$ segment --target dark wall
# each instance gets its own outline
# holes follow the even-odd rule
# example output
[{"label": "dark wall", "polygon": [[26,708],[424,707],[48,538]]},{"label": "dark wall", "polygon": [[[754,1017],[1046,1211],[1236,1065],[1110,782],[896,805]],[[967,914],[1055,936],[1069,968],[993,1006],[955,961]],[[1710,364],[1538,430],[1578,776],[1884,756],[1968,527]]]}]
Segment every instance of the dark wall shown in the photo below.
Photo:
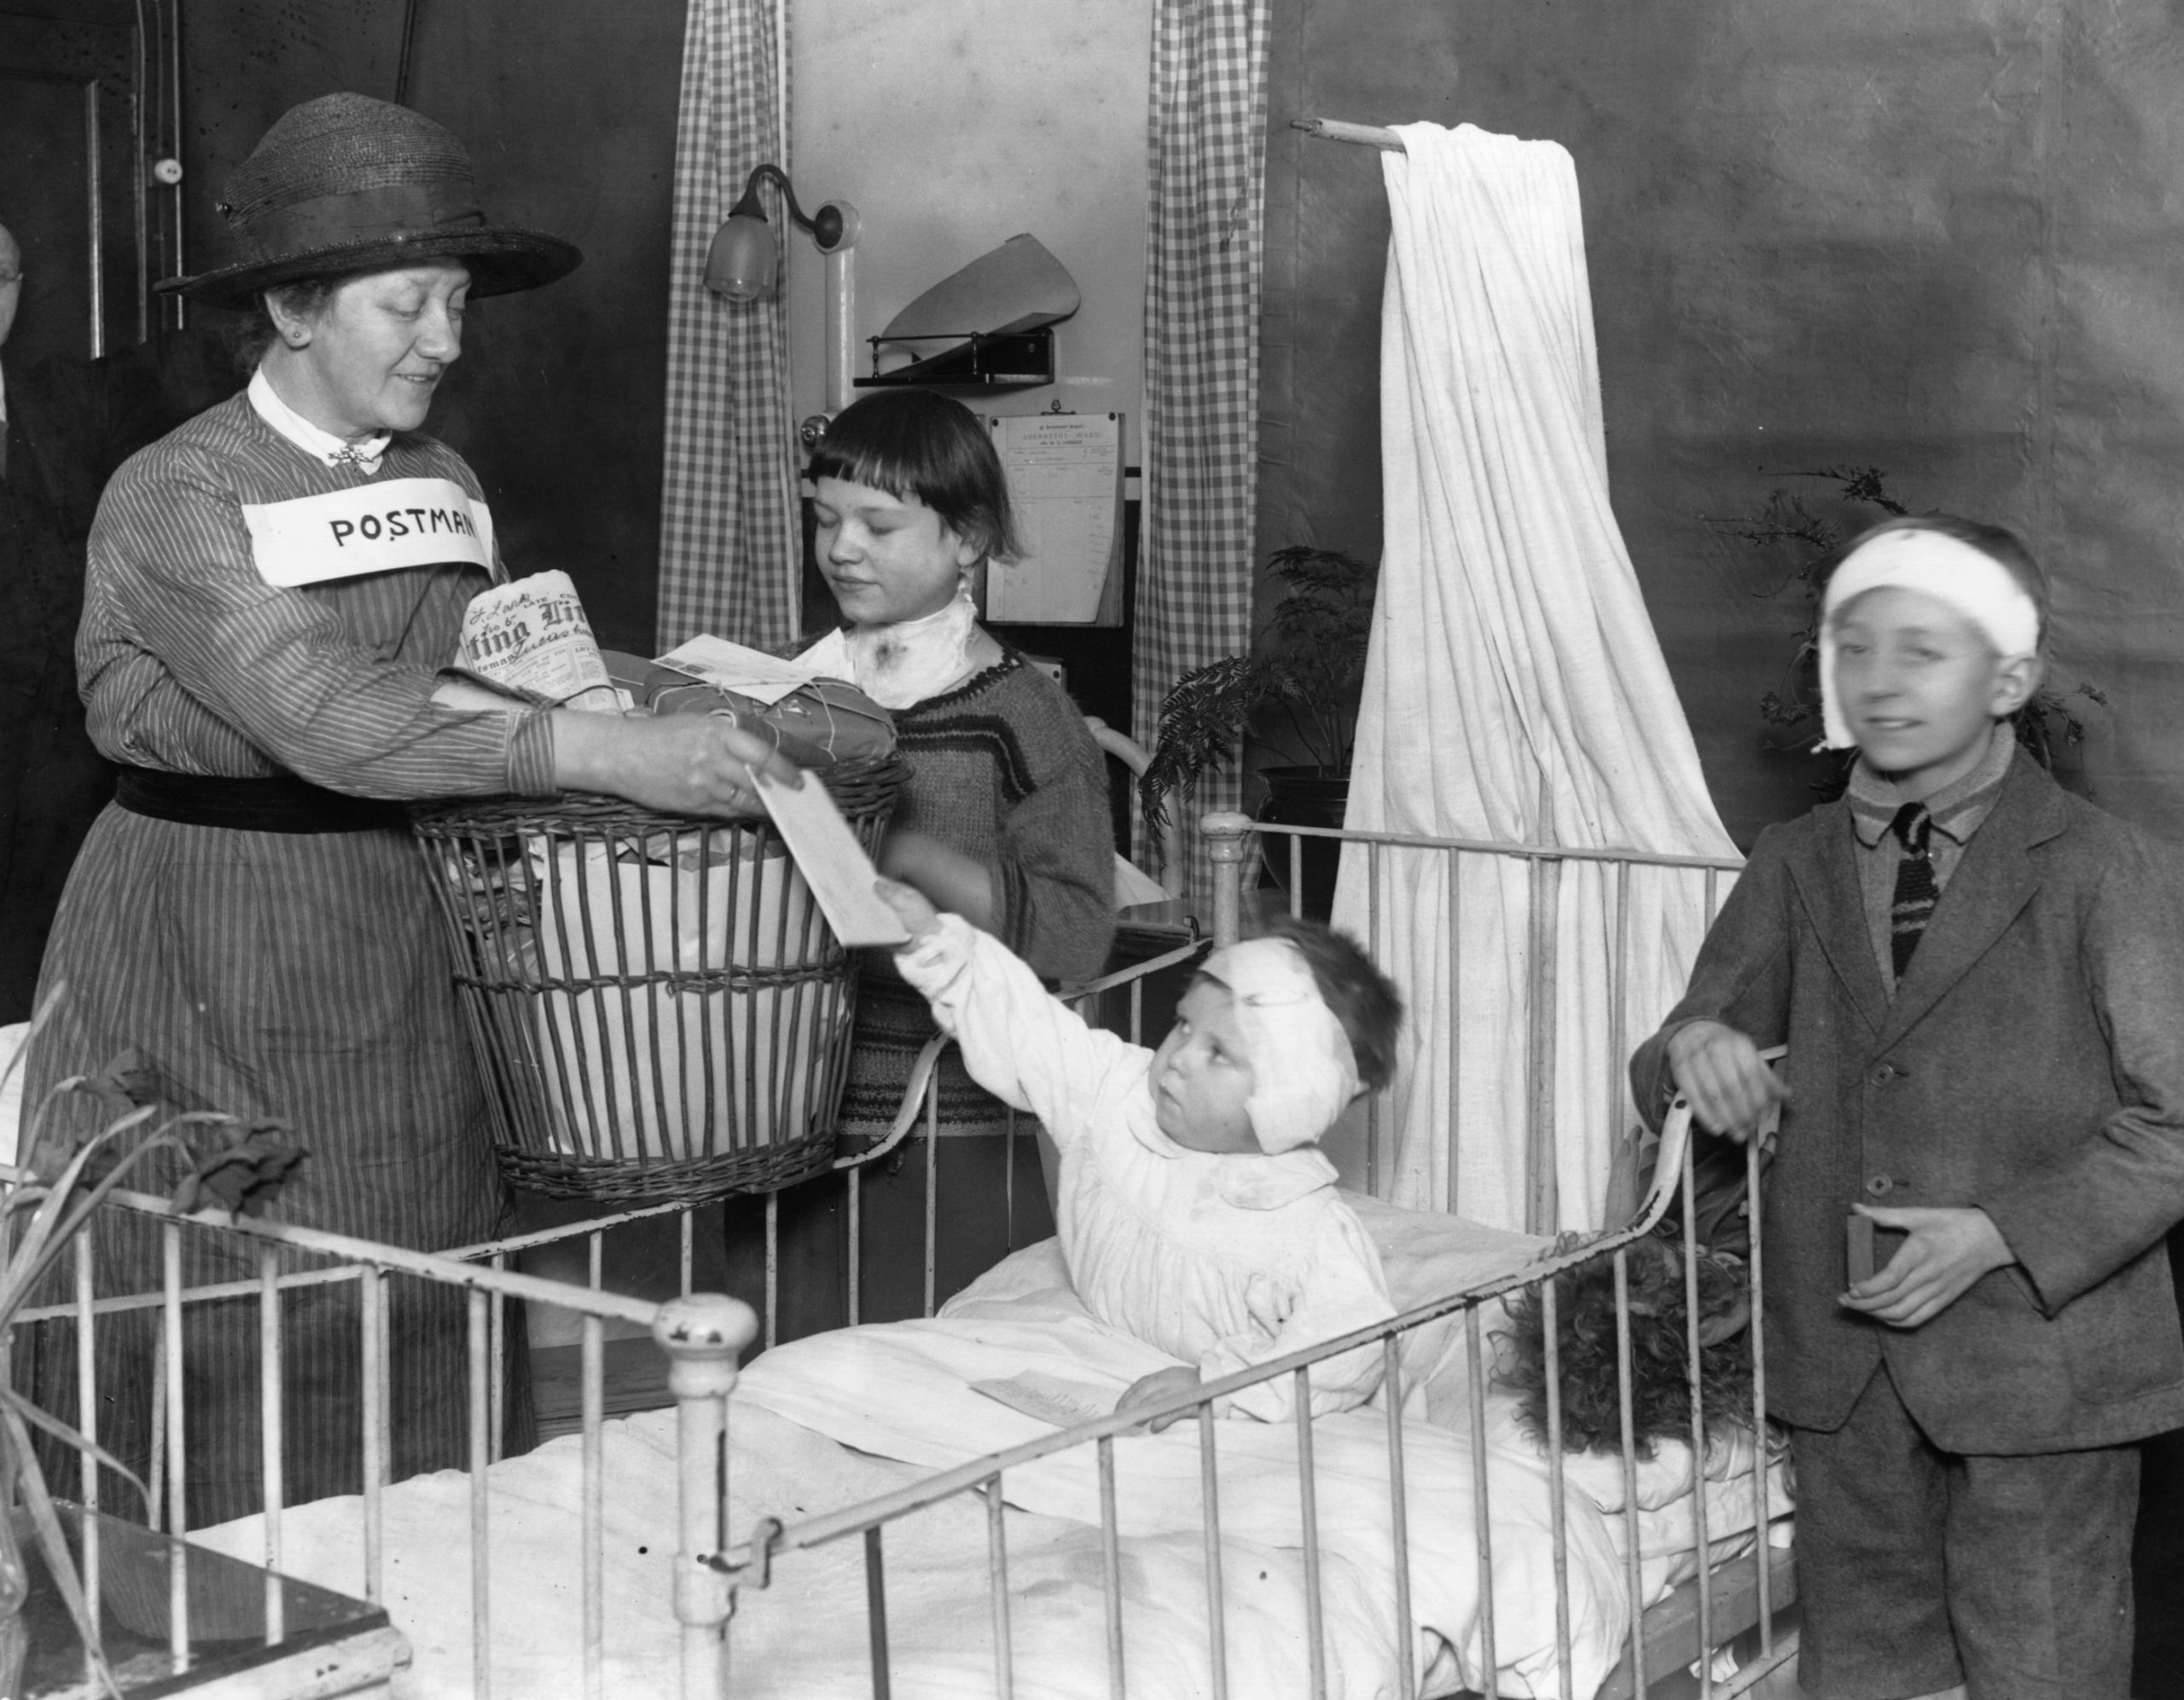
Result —
[{"label": "dark wall", "polygon": [[[453,129],[471,148],[489,216],[566,236],[584,249],[585,263],[572,276],[543,291],[479,303],[467,324],[465,355],[444,384],[429,427],[462,450],[484,479],[507,561],[517,574],[556,567],[571,572],[603,643],[650,653],[654,621],[665,351],[665,279],[684,5],[678,0],[417,0],[407,102]],[[340,89],[393,98],[405,15],[402,0],[299,6],[288,0],[192,0],[186,10],[184,83],[192,270],[228,252],[215,206],[219,185],[275,118],[296,102]]]},{"label": "dark wall", "polygon": [[134,144],[130,101],[136,67],[131,7],[119,0],[9,0],[0,10],[0,216],[22,249],[25,275],[16,319],[6,347],[9,363],[20,374],[45,359],[82,360],[91,354],[90,177],[93,164],[85,98],[96,84],[102,282],[101,328],[107,349],[136,341],[141,304],[136,280]]},{"label": "dark wall", "polygon": [[2174,98],[2184,32],[2160,0],[2071,9],[2028,0],[1854,0],[1821,8],[1798,0],[1542,0],[1519,8],[1472,0],[1274,0],[1260,550],[1305,540],[1372,554],[1380,548],[1376,363],[1386,217],[1376,154],[1301,136],[1287,122],[1305,113],[1380,124],[1428,119],[1561,141],[1573,154],[1583,189],[1615,507],[1724,819],[1739,839],[1807,803],[1808,764],[1768,751],[1757,699],[1780,680],[1804,610],[1796,597],[1764,597],[1786,568],[1713,523],[1757,509],[1774,486],[1827,492],[1796,473],[1842,465],[1879,466],[1906,501],[2000,520],[2023,531],[2055,578],[2058,676],[2104,686],[2114,711],[2092,711],[2083,774],[2104,804],[2168,833],[2184,833],[2184,113]]}]

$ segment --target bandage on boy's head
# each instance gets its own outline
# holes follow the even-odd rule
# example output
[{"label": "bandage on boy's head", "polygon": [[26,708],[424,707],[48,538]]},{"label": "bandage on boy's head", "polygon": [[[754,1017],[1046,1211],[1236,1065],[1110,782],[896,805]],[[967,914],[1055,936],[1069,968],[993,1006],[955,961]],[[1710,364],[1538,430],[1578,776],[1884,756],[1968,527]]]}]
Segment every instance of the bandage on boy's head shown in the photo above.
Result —
[{"label": "bandage on boy's head", "polygon": [[834,478],[885,491],[902,502],[915,501],[932,509],[951,532],[977,548],[984,559],[1008,562],[1022,555],[1003,469],[989,430],[963,403],[925,389],[886,390],[858,399],[829,422],[805,469],[808,479]]},{"label": "bandage on boy's head", "polygon": [[1404,1012],[1400,992],[1361,946],[1347,934],[1317,922],[1281,914],[1266,922],[1263,935],[1284,939],[1297,948],[1310,971],[1320,995],[1343,1027],[1352,1051],[1361,1086],[1368,1092],[1383,1089],[1393,1077],[1397,1041]]},{"label": "bandage on boy's head", "polygon": [[1270,1155],[1317,1141],[1360,1089],[1379,1090],[1391,1075],[1402,1006],[1394,987],[1351,939],[1316,923],[1285,919],[1275,923],[1265,935],[1216,952],[1201,971],[1201,977],[1225,988],[1235,1000],[1238,1024],[1245,1037],[1255,1082],[1246,1108],[1261,1148]]},{"label": "bandage on boy's head", "polygon": [[2045,577],[2023,542],[2007,529],[1940,513],[1891,519],[1862,534],[1844,548],[1826,581],[1820,624],[1820,668],[1824,724],[1821,748],[1849,748],[1855,743],[1835,692],[1835,626],[1844,612],[1863,595],[1885,588],[1903,589],[1931,596],[1966,617],[2002,659],[2039,654],[2044,642],[2049,596]]},{"label": "bandage on boy's head", "polygon": [[1234,1001],[1234,1021],[1252,1074],[1252,1088],[1245,1107],[1261,1151],[1274,1156],[1314,1142],[1331,1126],[1357,1089],[1358,1076],[1351,1050],[1339,1021],[1320,995],[1301,953],[1286,940],[1268,937],[1243,941],[1215,953],[1202,971],[1204,978],[1228,990]]}]

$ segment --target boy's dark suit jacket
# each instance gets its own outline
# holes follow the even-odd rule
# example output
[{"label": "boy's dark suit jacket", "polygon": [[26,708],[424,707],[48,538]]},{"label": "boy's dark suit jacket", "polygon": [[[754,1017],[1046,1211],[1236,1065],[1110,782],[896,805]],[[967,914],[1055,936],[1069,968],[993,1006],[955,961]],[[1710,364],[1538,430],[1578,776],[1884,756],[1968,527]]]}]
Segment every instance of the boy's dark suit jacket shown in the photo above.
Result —
[{"label": "boy's dark suit jacket", "polygon": [[[1632,1061],[1641,1104],[1667,1101],[1666,1036],[1694,1018],[1722,1020],[1763,1046],[1787,1043],[1788,1099],[1767,1185],[1764,1282],[1769,1408],[1782,1421],[1821,1430],[1838,1427],[1884,1355],[1906,1406],[1937,1446],[1959,1453],[2018,1454],[2118,1444],[2184,1424],[2184,1351],[2163,1235],[2184,1211],[2184,871],[2176,851],[2064,792],[2020,752],[1992,812],[1973,837],[1891,1001],[1877,963],[1862,898],[1849,807],[1839,801],[1763,834],[1702,949],[1684,999]],[[1853,1204],[1983,1207],[2019,1261],[1985,1276],[1922,1328],[1898,1332],[1837,1305],[1847,1282],[1844,1221]]]}]

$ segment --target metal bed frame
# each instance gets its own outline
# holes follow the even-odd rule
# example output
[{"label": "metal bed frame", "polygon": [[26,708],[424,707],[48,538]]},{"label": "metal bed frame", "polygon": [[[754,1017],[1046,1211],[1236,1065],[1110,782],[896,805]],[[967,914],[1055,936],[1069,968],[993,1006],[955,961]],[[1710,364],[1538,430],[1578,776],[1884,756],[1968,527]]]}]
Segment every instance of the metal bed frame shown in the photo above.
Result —
[{"label": "metal bed frame", "polygon": [[[117,1192],[112,1207],[164,1217],[167,1277],[160,1292],[96,1299],[89,1235],[77,1245],[73,1301],[22,1314],[23,1321],[74,1317],[86,1438],[96,1440],[92,1317],[155,1307],[162,1314],[161,1357],[179,1362],[184,1304],[255,1297],[260,1307],[265,1567],[278,1572],[282,1558],[281,1291],[290,1287],[353,1279],[361,1290],[363,1538],[367,1597],[380,1599],[385,1557],[380,1510],[388,1482],[387,1283],[417,1279],[468,1290],[473,1685],[480,1700],[494,1692],[487,1521],[502,1428],[504,1336],[509,1300],[573,1313],[581,1322],[583,1617],[586,1693],[603,1695],[602,1444],[605,1335],[609,1324],[642,1325],[666,1355],[678,1429],[680,1519],[674,1599],[686,1700],[734,1694],[730,1622],[739,1588],[793,1586],[793,1553],[853,1538],[863,1546],[873,1694],[890,1694],[885,1532],[890,1524],[947,1500],[974,1495],[986,1517],[996,1696],[1014,1692],[1003,1485],[1011,1470],[1066,1450],[1092,1448],[1100,1481],[1109,1692],[1127,1695],[1112,1441],[1153,1414],[1194,1419],[1202,1460],[1210,1692],[1228,1696],[1214,1399],[1286,1375],[1296,1382],[1298,1477],[1312,1696],[1324,1696],[1327,1679],[1309,1390],[1313,1365],[1352,1349],[1378,1345],[1394,1378],[1401,1337],[1431,1321],[1462,1316],[1475,1432],[1484,1429],[1486,1370],[1480,1307],[1524,1288],[1539,1291],[1544,1331],[1559,1662],[1567,1685],[1571,1651],[1559,1357],[1556,1350],[1557,1277],[1597,1259],[1612,1258],[1617,1303],[1628,1578],[1634,1603],[1641,1587],[1627,1256],[1682,1194],[1691,1442],[1704,1459],[1709,1424],[1699,1390],[1698,1268],[1687,1112],[1679,1105],[1664,1126],[1654,1186],[1629,1225],[1576,1239],[1524,1271],[1438,1298],[1387,1321],[1173,1398],[1155,1412],[1098,1419],[924,1478],[909,1487],[832,1513],[731,1532],[726,1525],[729,1403],[740,1356],[761,1334],[760,1314],[735,1298],[691,1291],[691,1207],[671,1204],[434,1256],[264,1221],[178,1217],[164,1199]],[[1776,1614],[1794,1598],[1793,1572],[1769,1544],[1769,1446],[1758,1445],[1752,1466],[1758,1532],[1749,1552],[1707,1569],[1635,1624],[1627,1654],[1601,1694],[1641,1695],[1660,1677],[1691,1666],[1701,1700],[1745,1692],[1795,1651],[1795,1627],[1777,1630]],[[1249,834],[1288,833],[1293,873],[1304,837],[1426,850],[1458,857],[1517,858],[1529,869],[1535,897],[1550,891],[1564,862],[1589,858],[1619,868],[1613,960],[1619,985],[1629,869],[1647,865],[1697,869],[1705,880],[1709,916],[1728,861],[1274,827],[1217,815],[1205,823],[1216,874],[1215,943],[1236,936]],[[660,1304],[601,1291],[603,1237],[619,1225],[681,1213],[682,1295]],[[1391,1401],[1386,1420],[1400,1685],[1416,1692],[1403,1478],[1404,1424]],[[184,1535],[185,1419],[180,1375],[164,1376],[153,1524]],[[183,1233],[238,1235],[259,1247],[260,1279],[184,1291],[179,1284]],[[935,1106],[927,1090],[935,1041],[888,1142],[848,1161],[852,1307],[857,1298],[858,1168],[921,1130],[936,1159]],[[526,1247],[581,1236],[590,1245],[589,1286],[546,1280],[509,1267]],[[1550,1004],[1555,905],[1534,902],[1533,1025]],[[1135,1031],[1147,976],[1190,960],[1196,944],[1077,990],[1079,998],[1127,986]],[[1478,1561],[1483,1578],[1493,1574],[1487,1460],[1474,1448]],[[934,1307],[938,1160],[926,1164],[924,1301]],[[177,1561],[170,1581],[174,1659],[189,1657],[187,1566]],[[1757,1143],[1745,1160],[1754,1292],[1762,1277]],[[1480,1588],[1488,1697],[1496,1696],[1492,1587]],[[1763,1366],[1743,1420],[1765,1436]],[[1533,1094],[1529,1142],[1537,1149],[1552,1104]],[[1695,1494],[1697,1552],[1711,1552],[1704,1491]],[[778,1276],[769,1209],[766,1314],[770,1316]],[[1742,1668],[1717,1679],[1718,1656],[1738,1637]],[[1763,1365],[1760,1307],[1751,1321],[1756,1367]],[[82,1471],[88,1503],[97,1507],[98,1470]]]}]

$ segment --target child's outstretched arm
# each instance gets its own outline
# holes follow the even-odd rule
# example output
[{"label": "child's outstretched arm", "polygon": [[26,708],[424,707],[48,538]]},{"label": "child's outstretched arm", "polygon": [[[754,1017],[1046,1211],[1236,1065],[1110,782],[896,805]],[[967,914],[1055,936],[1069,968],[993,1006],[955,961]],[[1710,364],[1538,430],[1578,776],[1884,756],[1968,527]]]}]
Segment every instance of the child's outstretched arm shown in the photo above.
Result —
[{"label": "child's outstretched arm", "polygon": [[1018,1109],[1037,1114],[1065,1147],[1092,1117],[1104,1113],[1112,1099],[1141,1089],[1150,1052],[1092,1028],[1047,991],[1030,968],[996,939],[955,914],[941,914],[922,894],[909,886],[882,879],[874,887],[912,935],[894,959],[905,980],[926,997],[941,1029],[959,1041],[968,1073],[985,1088]]},{"label": "child's outstretched arm", "polygon": [[897,915],[910,935],[909,949],[939,931],[941,913],[920,889],[891,877],[875,881],[874,891]]}]

